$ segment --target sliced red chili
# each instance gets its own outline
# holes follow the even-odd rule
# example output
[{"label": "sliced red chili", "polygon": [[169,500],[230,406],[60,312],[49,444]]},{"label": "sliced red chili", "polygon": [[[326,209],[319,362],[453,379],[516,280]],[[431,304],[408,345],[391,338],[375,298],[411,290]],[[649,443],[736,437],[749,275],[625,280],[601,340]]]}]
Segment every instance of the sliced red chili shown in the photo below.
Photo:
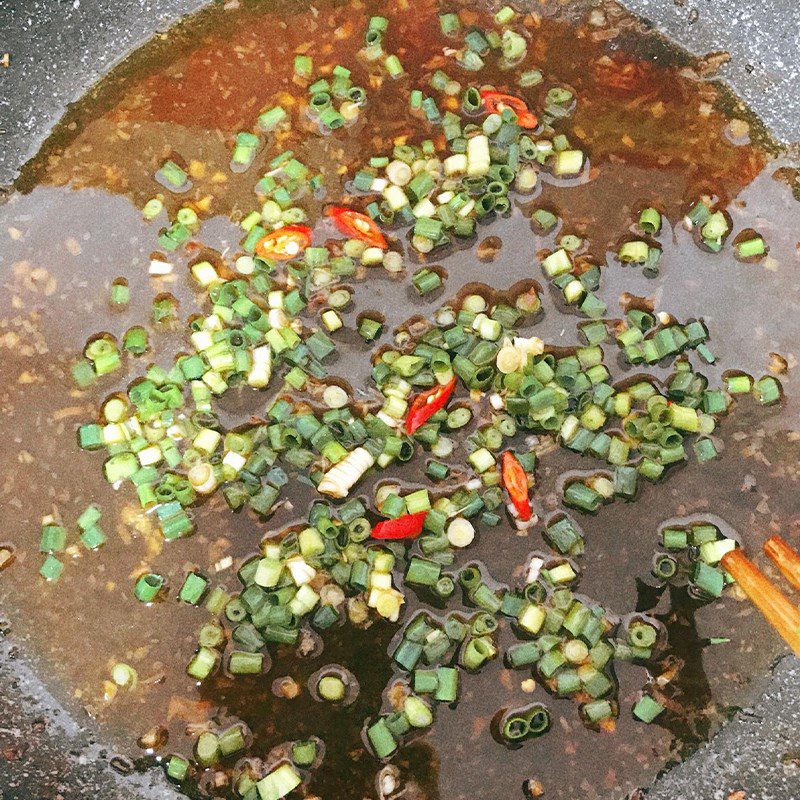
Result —
[{"label": "sliced red chili", "polygon": [[255,247],[256,255],[262,258],[274,260],[290,260],[300,254],[311,243],[311,228],[304,225],[287,225],[275,230],[258,240]]},{"label": "sliced red chili", "polygon": [[414,398],[406,420],[406,432],[411,434],[420,427],[437,411],[445,406],[453,392],[456,381],[455,375],[447,384],[435,387],[419,394]]},{"label": "sliced red chili", "polygon": [[507,107],[513,110],[517,117],[517,123],[521,128],[532,129],[536,127],[538,123],[538,119],[536,115],[529,110],[526,102],[522,99],[513,95],[490,90],[482,90],[481,97],[488,113],[501,113],[503,109]]},{"label": "sliced red chili", "polygon": [[502,457],[502,477],[504,485],[519,516],[522,521],[530,520],[532,513],[528,492],[527,474],[519,461],[511,451],[506,451]]},{"label": "sliced red chili", "polygon": [[422,532],[424,521],[429,511],[425,510],[417,513],[407,514],[397,518],[382,521],[373,527],[371,534],[372,537],[378,539],[405,539],[417,537]]},{"label": "sliced red chili", "polygon": [[339,231],[347,236],[361,240],[369,245],[385,249],[389,246],[378,225],[367,215],[341,206],[331,206],[326,209],[326,214],[333,220]]}]

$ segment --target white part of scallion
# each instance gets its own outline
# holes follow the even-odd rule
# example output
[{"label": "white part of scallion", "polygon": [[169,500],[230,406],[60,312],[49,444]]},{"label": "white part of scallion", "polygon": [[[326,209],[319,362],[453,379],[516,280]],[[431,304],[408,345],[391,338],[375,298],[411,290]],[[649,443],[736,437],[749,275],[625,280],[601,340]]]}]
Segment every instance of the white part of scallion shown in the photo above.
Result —
[{"label": "white part of scallion", "polygon": [[445,159],[443,163],[444,173],[448,176],[462,174],[466,172],[468,167],[468,158],[466,154],[454,154]]},{"label": "white part of scallion", "polygon": [[383,258],[383,267],[389,272],[394,273],[398,273],[402,271],[404,267],[403,266],[402,255],[396,251],[387,251]]},{"label": "white part of scallion", "polygon": [[287,326],[289,319],[282,308],[271,308],[268,313],[268,320],[271,328],[282,328]]},{"label": "white part of scallion", "polygon": [[494,466],[496,462],[494,457],[490,451],[486,448],[479,448],[469,455],[468,460],[475,470],[476,472],[481,473],[485,472],[489,469]]},{"label": "white part of scallion", "polygon": [[268,385],[271,375],[271,349],[269,345],[262,345],[253,349],[252,354],[252,363],[247,378],[247,384],[255,388],[264,388]]},{"label": "white part of scallion", "polygon": [[196,491],[201,494],[207,494],[213,492],[218,483],[214,470],[208,462],[198,462],[188,471],[187,478],[189,482]]},{"label": "white part of scallion", "polygon": [[414,206],[412,212],[417,219],[422,217],[429,218],[434,216],[436,212],[436,206],[427,198],[422,200]]},{"label": "white part of scallion", "polygon": [[239,274],[248,275],[253,273],[255,269],[255,261],[253,257],[244,255],[236,259],[235,264],[235,269]]},{"label": "white part of scallion", "polygon": [[474,541],[475,532],[474,528],[470,521],[461,517],[457,517],[450,522],[447,531],[447,537],[450,544],[455,547],[460,548],[466,547]]},{"label": "white part of scallion", "polygon": [[346,391],[338,385],[328,385],[323,392],[323,401],[330,409],[337,409],[346,406],[348,401],[348,396]]},{"label": "white part of scallion", "polygon": [[529,165],[525,165],[519,169],[516,177],[515,184],[517,191],[522,192],[530,192],[535,188],[538,178],[537,172],[533,166]]},{"label": "white part of scallion", "polygon": [[293,580],[298,587],[309,583],[316,577],[317,571],[309,564],[304,559],[301,555],[295,555],[285,561],[285,566],[288,570]]},{"label": "white part of scallion", "polygon": [[488,341],[497,341],[499,338],[502,331],[502,326],[498,321],[484,316],[480,323],[478,330],[478,333],[481,338]]},{"label": "white part of scallion", "polygon": [[459,217],[465,218],[469,216],[474,209],[476,204],[474,198],[472,198],[461,207],[457,213]]},{"label": "white part of scallion", "polygon": [[239,473],[246,463],[247,459],[240,453],[231,450],[231,451],[226,452],[222,460],[222,464],[232,470],[237,474]]},{"label": "white part of scallion", "polygon": [[408,184],[412,177],[412,171],[410,166],[405,162],[398,160],[394,160],[387,165],[386,170],[386,174],[389,180],[394,184],[398,186],[404,186]]},{"label": "white part of scallion", "polygon": [[544,565],[544,559],[537,557],[532,557],[527,569],[526,578],[526,584],[530,585],[537,581]]},{"label": "white part of scallion", "polygon": [[384,253],[383,249],[376,247],[367,247],[361,255],[361,263],[366,266],[375,266],[383,263]]},{"label": "white part of scallion", "polygon": [[163,453],[160,447],[156,444],[153,444],[138,451],[137,457],[142,467],[158,465],[162,461],[163,457]]},{"label": "white part of scallion", "polygon": [[341,317],[335,310],[330,309],[323,312],[321,316],[322,321],[328,331],[333,332],[341,328],[343,324]]},{"label": "white part of scallion", "polygon": [[402,187],[395,185],[390,185],[383,191],[383,195],[390,208],[394,211],[397,211],[409,204],[408,198],[402,188]]},{"label": "white part of scallion", "polygon": [[554,174],[559,176],[568,175],[576,175],[582,171],[584,156],[582,151],[578,150],[564,150],[556,153],[553,170]]},{"label": "white part of scallion", "polygon": [[469,312],[479,314],[486,311],[487,305],[486,299],[482,295],[476,294],[471,294],[464,298],[462,305],[462,309]]},{"label": "white part of scallion", "polygon": [[438,458],[445,458],[451,455],[454,447],[453,441],[448,437],[440,436],[431,448],[431,453]]},{"label": "white part of scallion", "polygon": [[173,266],[171,263],[157,259],[151,259],[149,267],[149,274],[152,276],[162,276],[171,274],[173,270]]},{"label": "white part of scallion", "polygon": [[504,345],[497,354],[496,361],[497,370],[504,374],[508,374],[518,371],[522,365],[522,353],[512,345]]},{"label": "white part of scallion", "polygon": [[467,143],[467,159],[468,163],[467,174],[471,176],[481,176],[486,174],[489,170],[491,162],[488,137],[484,135],[478,135],[469,139]]},{"label": "white part of scallion", "polygon": [[358,447],[330,469],[323,477],[318,486],[318,491],[329,496],[342,498],[346,496],[352,488],[369,468],[375,463],[372,455],[364,447]]}]

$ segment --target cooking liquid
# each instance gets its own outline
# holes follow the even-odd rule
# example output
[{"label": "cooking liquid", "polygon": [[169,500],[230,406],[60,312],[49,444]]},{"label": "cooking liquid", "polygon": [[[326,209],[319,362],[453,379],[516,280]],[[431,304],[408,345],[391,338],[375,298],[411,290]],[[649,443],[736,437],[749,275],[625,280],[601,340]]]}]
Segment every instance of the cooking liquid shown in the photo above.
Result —
[{"label": "cooking liquid", "polygon": [[[232,679],[221,673],[198,688],[184,671],[208,612],[174,599],[187,570],[195,567],[232,592],[239,588],[234,568],[267,537],[304,518],[311,494],[296,488],[286,495],[293,502],[264,524],[248,513],[233,515],[218,494],[195,511],[197,534],[166,545],[128,486],[116,492],[103,481],[100,455],[81,452],[74,441],[77,425],[95,418],[102,399],[142,373],[149,359],[168,367],[174,354],[188,349],[182,326],[150,332],[153,351],[84,391],[75,390],[68,369],[89,335],[147,323],[152,297],[164,290],[176,295],[181,321],[203,308],[185,266],[192,253],[177,251],[173,278],[150,279],[147,270],[158,227],[141,219],[140,207],[161,189],[151,177],[170,152],[195,162],[190,193],[165,197],[170,216],[187,201],[211,198],[198,240],[228,257],[237,251],[242,231],[233,224],[257,205],[251,189],[270,157],[287,148],[325,174],[328,202],[341,197],[339,165],[351,176],[367,155],[388,153],[397,136],[428,137],[427,125],[408,113],[408,88],[426,88],[429,72],[440,67],[456,80],[516,89],[515,72],[496,69],[494,57],[478,75],[462,71],[442,49],[453,45],[438,27],[436,4],[423,0],[414,4],[324,3],[308,8],[252,2],[205,10],[139,50],[66,115],[0,210],[0,374],[5,471],[2,488],[3,532],[17,559],[0,577],[0,607],[48,675],[103,724],[109,737],[143,766],[153,761],[134,741],[153,726],[166,726],[169,742],[155,755],[190,752],[197,730],[242,719],[254,734],[250,754],[262,758],[283,742],[314,735],[325,741],[325,756],[308,789],[326,800],[373,798],[379,764],[362,744],[363,719],[378,713],[394,672],[386,649],[399,627],[378,620],[365,631],[345,626],[324,636],[321,651],[303,659],[290,651],[273,653],[273,668],[263,676]],[[796,241],[800,213],[788,187],[772,177],[778,165],[758,124],[723,88],[687,75],[690,63],[619,12],[608,11],[604,24],[579,10],[573,17],[525,17],[531,40],[523,69],[541,68],[545,82],[523,92],[535,110],[551,85],[569,85],[577,94],[576,112],[557,129],[589,154],[590,174],[578,185],[543,177],[535,195],[517,196],[511,216],[478,227],[478,240],[498,236],[502,245],[490,265],[477,260],[474,243],[433,254],[447,274],[445,289],[420,299],[408,281],[420,259],[410,250],[400,279],[374,268],[359,282],[344,321],[351,329],[363,309],[380,309],[388,332],[415,314],[427,316],[469,282],[483,282],[501,290],[524,278],[546,283],[534,254],[554,241],[533,231],[529,216],[539,206],[553,210],[563,220],[557,234],[576,233],[604,268],[600,294],[616,317],[622,292],[649,299],[679,320],[704,319],[718,363],[700,368],[713,385],[727,368],[764,375],[773,351],[790,362],[782,405],[763,409],[746,396],[719,426],[722,457],[702,466],[691,459],[656,485],[642,485],[636,503],[615,502],[592,517],[576,515],[587,539],[579,591],[620,614],[647,610],[665,623],[671,646],[652,674],[680,664],[668,690],[677,705],[649,726],[633,720],[629,707],[649,677],[644,666],[618,665],[620,716],[613,734],[586,730],[572,701],[521,691],[526,672],[510,672],[496,659],[476,675],[463,675],[458,706],[437,708],[435,725],[403,746],[393,761],[419,798],[519,798],[523,779],[537,778],[550,798],[620,798],[712,735],[734,707],[748,703],[763,686],[771,662],[786,649],[751,606],[732,594],[701,608],[681,589],[656,590],[648,572],[661,522],[672,517],[719,518],[734,529],[751,555],[776,530],[797,546],[798,418]],[[308,45],[316,68],[344,64],[370,97],[358,123],[322,140],[305,116],[283,139],[261,150],[249,171],[237,176],[227,168],[236,131],[250,128],[261,109],[306,91],[292,82],[293,55]],[[738,229],[755,227],[769,244],[771,258],[753,265],[735,261],[729,243],[719,255],[701,253],[679,218],[702,192],[722,198]],[[97,554],[77,546],[57,584],[44,585],[38,574],[40,518],[56,508],[70,524],[91,501],[100,504],[109,541]],[[544,547],[539,526],[520,536],[506,521],[482,530],[457,563],[480,559],[496,581],[518,586],[527,553]],[[660,274],[655,280],[617,262],[612,253],[644,205],[656,205],[667,217]],[[489,724],[498,710],[536,701],[548,703],[554,722],[548,734],[513,751],[494,741]],[[386,49],[399,55],[408,76],[370,89],[369,70],[356,56],[372,13],[390,18]],[[358,400],[376,397],[368,379],[370,350],[352,330],[343,332],[328,372],[347,380]],[[313,701],[303,680],[327,663],[343,664],[361,684],[357,702],[341,709]],[[579,456],[556,449],[538,465],[535,504],[540,517],[556,510],[556,487],[565,470],[590,468]],[[546,288],[543,313],[525,333],[563,347],[577,344],[576,318]],[[262,411],[272,394],[236,389],[220,399],[222,422],[233,426]],[[136,602],[131,586],[144,566],[168,577],[170,597],[150,608]],[[119,659],[138,669],[139,687],[104,700],[103,682]],[[376,476],[426,486],[423,456]],[[111,309],[108,288],[118,275],[132,288],[129,306]],[[303,688],[295,700],[273,694],[274,678],[291,675]],[[730,118],[748,119],[754,144],[730,141]],[[464,5],[465,19],[490,28],[490,14]],[[619,379],[639,371],[615,363],[608,344],[606,361]],[[409,588],[404,619],[422,604]],[[228,555],[235,566],[215,574],[212,566]],[[514,641],[507,625],[501,624],[500,646]],[[452,465],[463,467],[465,452],[457,447]],[[371,497],[371,483],[364,481],[358,493]],[[711,637],[730,637],[730,643],[710,645]]]}]

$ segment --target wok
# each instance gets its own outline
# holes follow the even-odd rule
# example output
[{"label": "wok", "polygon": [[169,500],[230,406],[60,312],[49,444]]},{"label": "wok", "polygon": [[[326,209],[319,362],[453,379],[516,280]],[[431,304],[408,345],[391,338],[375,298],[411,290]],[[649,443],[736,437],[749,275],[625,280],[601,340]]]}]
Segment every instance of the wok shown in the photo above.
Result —
[{"label": "wok", "polygon": [[[0,3],[0,56],[9,52],[9,66],[0,69],[0,185],[8,195],[21,165],[31,157],[70,103],[78,99],[101,76],[156,31],[205,4],[202,0],[5,0]],[[6,633],[0,622],[0,796],[5,800],[26,800],[36,798],[179,798],[158,772],[125,775],[129,766],[104,745],[102,733],[37,670],[36,658],[13,629]],[[697,54],[725,49],[732,57],[721,74],[761,117],[779,141],[790,144],[800,138],[800,8],[793,0],[730,3],[722,0],[629,0],[624,4],[661,32]],[[796,745],[800,731],[800,660],[787,656],[777,664],[763,694],[752,707],[741,711],[709,745],[661,777],[647,796],[655,800],[722,798],[732,789],[741,789],[748,800],[759,798],[781,800],[800,797],[800,752]]]}]

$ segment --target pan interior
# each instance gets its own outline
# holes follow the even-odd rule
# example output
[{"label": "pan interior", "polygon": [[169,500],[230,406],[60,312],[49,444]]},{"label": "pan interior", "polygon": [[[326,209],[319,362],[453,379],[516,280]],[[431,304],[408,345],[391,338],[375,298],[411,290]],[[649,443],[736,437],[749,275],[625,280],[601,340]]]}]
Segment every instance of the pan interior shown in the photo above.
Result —
[{"label": "pan interior", "polygon": [[[129,489],[114,490],[102,480],[101,459],[75,447],[76,427],[97,416],[97,405],[143,372],[140,360],[84,392],[73,385],[69,369],[89,337],[147,323],[154,295],[167,291],[178,300],[181,320],[200,312],[203,304],[185,269],[199,251],[229,258],[239,250],[239,222],[254,204],[253,184],[271,157],[286,147],[326,172],[330,200],[345,189],[340,163],[351,177],[366,153],[385,153],[399,137],[413,137],[422,123],[408,113],[407,86],[422,85],[434,69],[450,70],[433,3],[425,0],[389,12],[392,42],[408,74],[402,81],[383,83],[357,125],[328,138],[310,137],[306,119],[241,175],[228,170],[232,140],[270,103],[306,91],[291,78],[293,56],[306,48],[319,63],[356,63],[367,19],[384,11],[379,3],[344,4],[326,1],[311,7],[252,2],[216,5],[188,19],[136,52],[65,116],[0,210],[3,359],[0,366],[7,460],[4,488],[7,539],[16,559],[0,578],[0,600],[17,636],[28,641],[55,685],[100,721],[109,736],[144,768],[171,752],[190,754],[199,731],[244,721],[253,735],[249,753],[265,759],[288,741],[319,735],[327,750],[308,787],[312,793],[337,800],[374,796],[378,764],[361,737],[364,719],[379,712],[397,675],[387,651],[398,627],[384,622],[329,633],[309,657],[278,651],[268,676],[234,679],[221,673],[198,687],[184,672],[208,612],[174,600],[186,572],[195,568],[235,591],[235,566],[258,551],[260,541],[304,520],[310,494],[292,483],[285,504],[265,523],[246,513],[233,516],[218,495],[195,509],[196,535],[165,546],[151,515],[141,514]],[[620,713],[613,732],[586,729],[572,700],[552,697],[497,660],[467,681],[457,707],[440,709],[431,728],[403,747],[396,764],[410,797],[456,799],[481,786],[486,797],[517,797],[528,778],[542,783],[548,798],[622,797],[692,751],[761,690],[782,645],[734,589],[714,604],[698,604],[684,586],[656,587],[649,571],[660,527],[706,521],[732,533],[753,554],[771,533],[796,534],[798,386],[796,362],[800,292],[794,273],[799,212],[787,181],[795,178],[749,110],[707,75],[712,65],[694,62],[648,33],[624,11],[611,7],[524,16],[530,56],[545,77],[532,98],[557,85],[572,88],[578,103],[564,130],[590,154],[585,178],[568,183],[543,174],[534,194],[517,197],[510,215],[479,226],[476,240],[422,260],[411,254],[400,280],[377,268],[352,285],[354,304],[343,317],[352,330],[361,311],[379,311],[387,334],[472,287],[501,292],[526,279],[544,283],[536,254],[554,244],[530,222],[535,209],[550,208],[561,220],[560,234],[576,234],[586,242],[585,256],[605,265],[600,293],[614,319],[631,297],[682,320],[703,319],[716,360],[702,369],[712,383],[733,369],[761,377],[779,354],[788,363],[782,404],[765,408],[743,399],[714,433],[722,457],[702,465],[691,459],[659,484],[643,486],[635,503],[617,502],[579,521],[587,543],[579,592],[621,615],[649,614],[662,625],[670,643],[653,665],[621,664],[616,669]],[[160,189],[152,176],[173,154],[188,163],[194,186],[186,196],[164,195],[170,217],[189,199],[203,209],[202,248],[176,254],[173,277],[148,277],[158,227],[142,219],[141,208]],[[101,504],[109,540],[97,554],[75,547],[59,582],[44,586],[37,572],[40,519],[51,512],[73,520],[91,501]],[[679,220],[700,194],[713,196],[732,218],[735,232],[755,228],[769,244],[768,258],[753,264],[702,251]],[[517,584],[528,553],[542,549],[541,526],[519,536],[507,519],[481,533],[460,563],[478,559],[499,583]],[[642,206],[657,206],[672,225],[661,238],[662,268],[655,279],[616,262],[615,253]],[[306,692],[287,700],[272,681],[289,675],[302,686],[323,665],[336,663],[353,672],[361,690],[347,709],[327,708]],[[492,734],[498,712],[536,700],[548,703],[554,724],[546,735],[518,749],[505,748]],[[368,401],[371,349],[351,330],[343,336],[329,370],[355,401]],[[536,509],[544,519],[556,511],[564,472],[586,468],[577,457],[556,450],[544,454],[537,470]],[[546,288],[543,315],[526,332],[561,348],[578,345],[576,317]],[[231,429],[264,412],[265,395],[235,391],[221,399],[220,418]],[[640,691],[656,681],[672,703],[665,718],[645,727],[629,713]],[[168,601],[143,609],[132,596],[133,580],[146,568],[164,574],[172,591]],[[153,329],[153,359],[163,364],[187,346],[183,327]],[[442,268],[445,290],[420,298],[408,278],[424,264]],[[140,674],[136,692],[109,692],[109,667],[123,660]],[[411,467],[391,468],[379,476],[409,490],[426,484],[421,457]],[[132,295],[124,309],[109,308],[109,286],[123,276]],[[161,748],[139,748],[135,740],[159,727],[169,739]],[[513,85],[508,75],[489,65],[480,82]],[[466,20],[487,24],[487,12],[453,4]],[[664,363],[650,372],[666,380],[674,366]],[[409,614],[427,602],[409,591]],[[192,790],[209,791],[208,772]],[[619,362],[620,378],[637,374]]]}]

